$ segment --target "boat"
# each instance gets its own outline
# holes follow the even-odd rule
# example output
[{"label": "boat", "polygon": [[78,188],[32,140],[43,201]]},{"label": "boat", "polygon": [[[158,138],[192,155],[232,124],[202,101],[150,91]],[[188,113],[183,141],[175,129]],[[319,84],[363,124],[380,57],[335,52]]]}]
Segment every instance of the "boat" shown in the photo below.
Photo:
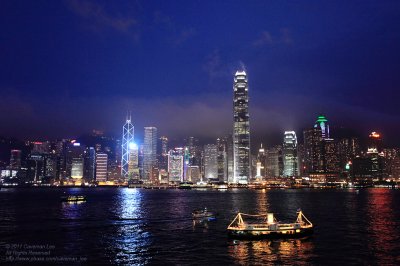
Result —
[{"label": "boat", "polygon": [[216,183],[212,185],[212,188],[219,190],[229,189],[228,188],[228,184],[223,182],[219,182],[221,183]]},{"label": "boat", "polygon": [[192,213],[193,220],[194,219],[198,219],[209,218],[213,218],[215,219],[216,214],[212,212],[207,210],[207,208],[203,208],[205,209],[195,210]]},{"label": "boat", "polygon": [[178,188],[181,189],[192,189],[193,183],[191,182],[182,182],[180,183]]},{"label": "boat", "polygon": [[70,195],[66,196],[62,196],[61,199],[62,202],[79,202],[86,201],[86,196],[80,195]]},{"label": "boat", "polygon": [[306,218],[301,210],[297,210],[297,218],[295,222],[291,223],[283,223],[276,220],[273,213],[268,213],[265,215],[253,215],[241,213],[238,213],[227,229],[230,236],[237,238],[259,239],[264,238],[294,238],[307,236],[313,233],[313,224]]},{"label": "boat", "polygon": [[195,183],[197,184],[193,184],[192,188],[197,189],[208,189],[212,188],[212,185],[202,181],[199,182]]}]

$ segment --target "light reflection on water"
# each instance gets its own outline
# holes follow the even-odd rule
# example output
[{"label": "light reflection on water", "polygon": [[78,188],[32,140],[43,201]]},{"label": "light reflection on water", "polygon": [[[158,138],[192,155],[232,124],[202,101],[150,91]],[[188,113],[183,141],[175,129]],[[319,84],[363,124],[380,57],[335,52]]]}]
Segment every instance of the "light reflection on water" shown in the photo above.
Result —
[{"label": "light reflection on water", "polygon": [[119,203],[116,212],[119,219],[115,223],[119,224],[117,225],[112,248],[115,253],[115,262],[119,264],[128,262],[137,265],[143,265],[148,263],[151,259],[151,257],[148,253],[148,249],[151,244],[151,234],[146,231],[144,219],[146,214],[142,208],[142,201],[143,195],[139,189],[119,189],[118,201]]},{"label": "light reflection on water", "polygon": [[[369,190],[368,193],[368,224],[367,228],[368,232],[371,236],[368,244],[371,254],[374,254],[379,265],[395,265],[400,263],[400,242],[399,244],[400,238],[396,229],[399,225],[399,221],[396,221],[393,215],[393,208],[397,208],[393,204],[393,191],[386,189],[377,189],[373,190]],[[388,254],[397,254],[397,260],[395,256],[388,256]]]},{"label": "light reflection on water", "polygon": [[307,264],[310,260],[313,248],[313,243],[307,239],[288,239],[286,240],[268,240],[238,241],[229,246],[228,252],[234,259],[238,263],[242,265],[265,264],[278,263],[284,261],[290,264]]},{"label": "light reflection on water", "polygon": [[265,190],[262,190],[257,193],[256,201],[257,203],[258,213],[256,214],[265,214],[269,212],[269,207],[267,194]]}]

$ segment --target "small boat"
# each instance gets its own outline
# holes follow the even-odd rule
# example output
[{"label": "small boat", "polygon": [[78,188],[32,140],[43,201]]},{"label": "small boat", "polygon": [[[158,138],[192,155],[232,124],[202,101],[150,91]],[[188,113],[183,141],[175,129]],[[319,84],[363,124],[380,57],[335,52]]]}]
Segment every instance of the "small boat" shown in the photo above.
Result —
[{"label": "small boat", "polygon": [[66,196],[62,196],[61,199],[62,202],[79,202],[86,201],[86,196],[78,195],[70,195]]},{"label": "small boat", "polygon": [[242,213],[238,213],[227,229],[230,236],[238,238],[251,238],[255,239],[264,238],[293,238],[306,236],[313,233],[313,224],[306,218],[300,209],[297,213],[297,220],[293,223],[283,223],[276,220],[273,213],[269,213],[266,215],[251,215]]},{"label": "small boat", "polygon": [[198,210],[194,210],[192,213],[193,220],[194,219],[199,219],[208,218],[215,219],[216,214],[207,210],[207,208],[203,208],[205,209]]},{"label": "small boat", "polygon": [[180,183],[178,188],[181,189],[192,189],[193,183],[191,182],[182,182]]}]

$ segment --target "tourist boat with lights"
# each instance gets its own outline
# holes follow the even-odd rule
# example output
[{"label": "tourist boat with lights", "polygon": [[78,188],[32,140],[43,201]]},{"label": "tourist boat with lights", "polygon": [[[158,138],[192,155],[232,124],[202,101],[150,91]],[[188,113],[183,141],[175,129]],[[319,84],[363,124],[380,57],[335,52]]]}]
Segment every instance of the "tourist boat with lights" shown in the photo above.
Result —
[{"label": "tourist boat with lights", "polygon": [[61,199],[62,202],[81,202],[86,201],[86,196],[78,195],[70,195],[66,196],[62,196]]},{"label": "tourist boat with lights", "polygon": [[313,224],[306,218],[300,209],[297,213],[297,220],[293,223],[283,223],[276,220],[273,213],[269,213],[265,215],[251,215],[242,213],[238,213],[227,229],[230,236],[237,238],[259,239],[264,238],[295,238],[307,236],[313,233]]}]

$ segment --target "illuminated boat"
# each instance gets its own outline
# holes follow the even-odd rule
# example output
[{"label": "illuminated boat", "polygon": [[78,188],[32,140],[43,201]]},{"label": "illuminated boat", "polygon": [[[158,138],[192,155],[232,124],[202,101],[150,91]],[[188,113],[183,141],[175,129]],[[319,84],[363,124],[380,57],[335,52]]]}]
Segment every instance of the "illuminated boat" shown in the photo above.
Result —
[{"label": "illuminated boat", "polygon": [[86,196],[78,195],[70,195],[66,196],[62,196],[61,199],[62,202],[79,202],[86,201]]},{"label": "illuminated boat", "polygon": [[304,215],[300,209],[297,213],[297,220],[293,223],[283,223],[276,220],[273,213],[269,213],[266,215],[251,215],[242,213],[238,213],[227,229],[230,236],[238,238],[251,238],[255,239],[266,238],[293,238],[307,236],[313,233],[313,225]]},{"label": "illuminated boat", "polygon": [[178,188],[181,189],[192,189],[193,183],[191,182],[182,182],[180,183]]},{"label": "illuminated boat", "polygon": [[215,218],[216,214],[207,210],[207,208],[203,208],[205,209],[198,210],[194,210],[192,213],[192,215],[193,219],[197,219],[210,218]]},{"label": "illuminated boat", "polygon": [[220,190],[228,189],[228,184],[223,182],[218,183],[214,184],[213,183],[212,188]]}]

